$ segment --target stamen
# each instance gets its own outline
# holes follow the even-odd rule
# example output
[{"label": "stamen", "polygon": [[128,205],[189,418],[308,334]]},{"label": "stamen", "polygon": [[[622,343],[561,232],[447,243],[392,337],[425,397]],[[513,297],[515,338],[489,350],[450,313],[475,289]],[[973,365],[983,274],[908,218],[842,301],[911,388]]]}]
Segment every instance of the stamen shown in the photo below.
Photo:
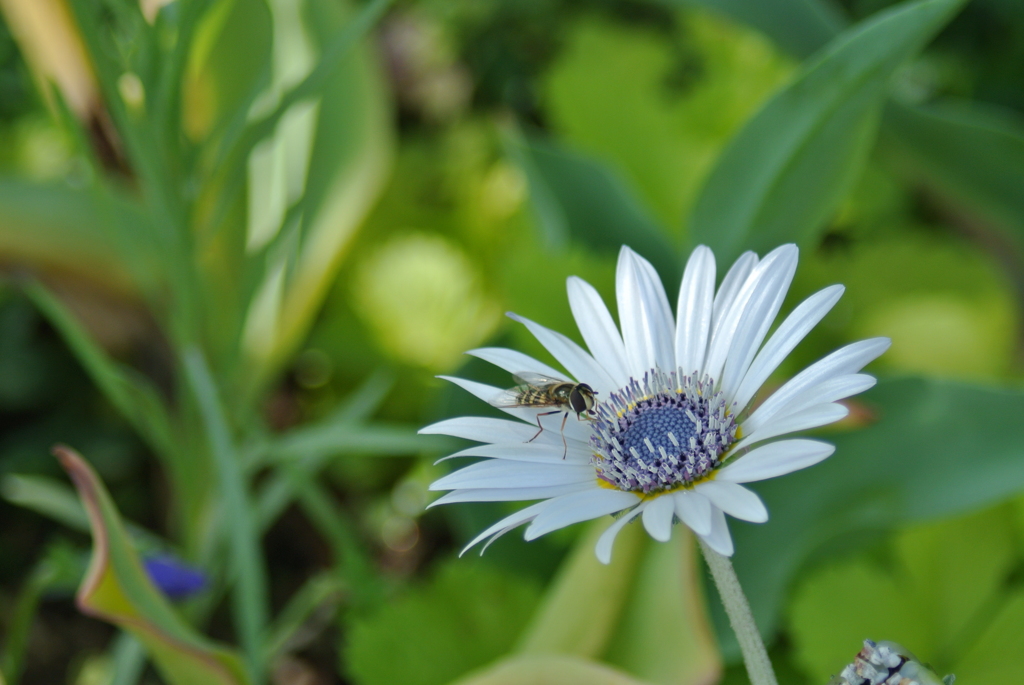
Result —
[{"label": "stamen", "polygon": [[698,378],[678,372],[666,373],[654,368],[641,379],[631,379],[625,388],[612,393],[595,407],[591,443],[595,453],[594,464],[601,479],[621,490],[649,494],[676,488],[704,477],[718,466],[720,458],[734,441],[737,429],[733,415],[726,410],[726,405],[720,393],[709,394],[714,382],[709,378]]}]

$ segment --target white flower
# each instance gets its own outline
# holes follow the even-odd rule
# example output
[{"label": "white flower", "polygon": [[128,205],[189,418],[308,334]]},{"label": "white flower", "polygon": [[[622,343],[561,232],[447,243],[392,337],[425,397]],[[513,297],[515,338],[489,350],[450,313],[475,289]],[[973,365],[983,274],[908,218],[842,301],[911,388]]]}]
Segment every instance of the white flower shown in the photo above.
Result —
[{"label": "white flower", "polygon": [[[486,457],[434,482],[430,489],[451,491],[432,504],[475,501],[539,501],[501,520],[477,536],[465,549],[529,522],[524,535],[527,541],[574,523],[622,512],[596,543],[597,558],[608,564],[615,535],[638,515],[653,539],[668,541],[674,521],[683,521],[715,551],[730,556],[734,550],[724,514],[752,522],[765,522],[769,514],[758,496],[741,484],[783,475],[816,464],[832,454],[834,446],[810,439],[767,440],[836,422],[849,413],[838,401],[872,387],[875,378],[858,372],[890,346],[887,338],[868,339],[841,348],[802,371],[747,414],[756,392],[782,361],[842,296],[843,286],[833,285],[802,301],[764,343],[796,271],[798,249],[786,244],[760,259],[750,251],[740,256],[715,292],[716,268],[713,252],[701,245],[692,253],[684,273],[675,321],[662,284],[651,264],[624,246],[618,260],[616,287],[621,333],[595,289],[577,277],[568,278],[569,303],[589,353],[561,334],[515,315],[566,369],[562,373],[518,351],[489,347],[468,352],[513,374],[536,374],[588,384],[597,394],[594,410],[565,420],[562,412],[545,417],[538,435],[538,415],[552,408],[502,406],[515,420],[475,417],[453,418],[426,427],[420,432],[443,434],[483,443],[448,457]],[[478,397],[500,406],[508,391],[459,378],[447,378]]]}]

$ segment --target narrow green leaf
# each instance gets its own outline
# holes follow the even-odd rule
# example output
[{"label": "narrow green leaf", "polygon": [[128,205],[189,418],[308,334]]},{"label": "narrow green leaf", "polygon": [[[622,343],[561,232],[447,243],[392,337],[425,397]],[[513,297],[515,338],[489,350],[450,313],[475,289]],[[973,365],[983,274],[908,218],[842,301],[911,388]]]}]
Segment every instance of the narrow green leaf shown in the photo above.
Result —
[{"label": "narrow green leaf", "polygon": [[166,458],[173,453],[171,421],[164,402],[156,388],[142,375],[114,361],[97,345],[57,298],[40,283],[33,281],[25,285],[24,290],[41,312],[56,329],[97,386],[114,406],[132,425],[139,434],[157,453]]},{"label": "narrow green leaf", "polygon": [[902,163],[914,175],[946,197],[952,198],[978,214],[982,219],[1007,232],[1024,248],[1024,194],[1021,187],[1021,178],[1024,173],[1024,118],[1014,112],[968,102],[948,102],[925,106],[913,107],[891,102],[885,110],[886,141],[892,143],[897,163]]},{"label": "narrow green leaf", "polygon": [[145,647],[142,643],[130,634],[122,631],[115,639],[111,652],[113,663],[113,675],[109,685],[137,685],[147,662]]},{"label": "narrow green leaf", "polygon": [[[910,378],[883,380],[860,400],[879,421],[872,426],[826,438],[837,446],[835,455],[815,467],[754,485],[769,510],[771,519],[763,526],[730,521],[738,552],[734,563],[761,630],[769,634],[776,629],[784,592],[801,566],[828,542],[853,539],[851,534],[891,530],[903,524],[967,512],[1001,500],[1024,490],[1024,427],[1018,419],[1024,412],[1024,392],[979,386],[945,380]],[[724,616],[712,602],[720,638],[734,647]]]},{"label": "narrow green leaf", "polygon": [[90,466],[75,452],[65,447],[56,447],[54,452],[74,483],[89,515],[94,541],[92,561],[77,595],[78,607],[86,613],[119,626],[132,634],[144,644],[164,678],[173,685],[243,685],[250,683],[237,656],[228,649],[213,643],[197,633],[180,618],[168,601],[150,582],[128,537],[116,508],[104,486]]},{"label": "narrow green leaf", "polygon": [[710,245],[723,263],[731,263],[745,248],[763,252],[785,242],[808,243],[816,236],[856,178],[873,140],[891,74],[907,59],[920,50],[963,4],[963,0],[918,0],[883,11],[840,35],[787,86],[774,96],[729,144],[712,172],[694,208],[690,221],[691,241]]},{"label": "narrow green leaf", "polygon": [[361,425],[349,423],[319,424],[296,429],[284,435],[270,447],[271,457],[277,461],[291,461],[299,459],[312,459],[343,454],[356,454],[390,456],[415,454],[428,450],[442,450],[450,441],[433,439],[429,436],[418,435],[416,426],[411,425],[375,423]]},{"label": "narrow green leaf", "polygon": [[46,477],[34,475],[12,475],[5,476],[0,485],[0,491],[5,499],[13,504],[27,508],[55,520],[72,529],[84,532],[89,531],[89,521],[86,511],[72,489],[64,483]]},{"label": "narrow green leaf", "polygon": [[227,540],[235,586],[232,604],[235,624],[246,656],[248,672],[253,681],[259,682],[264,669],[262,635],[268,616],[268,585],[265,561],[260,549],[260,533],[253,508],[249,500],[248,485],[237,456],[230,427],[214,381],[201,351],[195,347],[185,351],[183,360],[188,381],[200,411],[211,455],[216,468],[220,493],[223,499],[221,513],[223,532]]},{"label": "narrow green leaf", "polygon": [[[303,585],[290,599],[268,630],[265,651],[267,661],[273,663],[275,659],[291,649],[302,648],[303,644],[293,644],[301,641],[302,629],[312,620],[318,621],[321,625],[332,622],[336,611],[335,606],[339,603],[346,588],[342,580],[332,572],[325,572],[309,579]],[[326,608],[329,612],[323,615]]]},{"label": "narrow green leaf", "polygon": [[598,251],[616,253],[624,243],[649,258],[667,282],[676,282],[681,272],[681,258],[661,228],[652,220],[621,178],[599,162],[581,153],[564,148],[551,141],[533,137],[514,138],[510,135],[507,142],[508,151],[524,170],[529,184],[531,200],[539,227],[550,245],[560,247],[572,240]]},{"label": "narrow green leaf", "polygon": [[661,0],[666,4],[676,6],[699,5],[727,15],[737,21],[751,26],[761,31],[771,38],[784,50],[795,56],[802,58],[809,56],[828,42],[845,27],[847,21],[840,6],[831,0]]},{"label": "narrow green leaf", "polygon": [[575,656],[556,654],[529,654],[510,657],[457,681],[454,685],[521,685],[526,682],[535,685],[648,685],[646,681],[642,681],[608,666]]}]

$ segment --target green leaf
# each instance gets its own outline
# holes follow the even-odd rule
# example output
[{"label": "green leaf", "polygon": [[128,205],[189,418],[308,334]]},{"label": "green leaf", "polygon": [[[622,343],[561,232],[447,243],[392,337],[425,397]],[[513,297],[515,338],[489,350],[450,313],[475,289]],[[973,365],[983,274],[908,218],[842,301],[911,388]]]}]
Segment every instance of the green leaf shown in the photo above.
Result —
[{"label": "green leaf", "polygon": [[13,504],[27,508],[53,519],[74,530],[85,532],[89,531],[89,520],[84,508],[72,489],[65,484],[44,476],[30,475],[9,475],[0,482],[0,491],[5,499]]},{"label": "green leaf", "polygon": [[14,178],[0,178],[0,253],[7,259],[49,269],[57,269],[85,277],[116,292],[134,294],[159,282],[163,270],[159,262],[150,258],[151,253],[143,247],[139,234],[144,233],[148,223],[136,203],[116,193],[103,190],[92,192],[77,190],[60,183],[40,184]]},{"label": "green leaf", "polygon": [[[835,455],[817,466],[755,485],[770,513],[769,523],[758,525],[730,522],[738,551],[734,564],[762,631],[770,634],[775,631],[785,590],[801,566],[830,543],[847,548],[866,534],[891,530],[904,524],[967,512],[1004,499],[1024,489],[1024,427],[1018,419],[1024,412],[1024,393],[943,380],[908,378],[882,381],[860,400],[877,423],[863,429],[827,436],[837,447]],[[712,601],[722,643],[731,642],[724,617]]]},{"label": "green leaf", "polygon": [[244,650],[250,677],[259,683],[263,669],[262,636],[269,614],[268,586],[266,560],[259,549],[261,536],[249,492],[249,485],[236,451],[232,432],[219,393],[202,352],[197,348],[189,348],[184,353],[185,375],[199,410],[209,452],[216,469],[218,489],[224,502],[220,510],[221,531],[227,542],[231,570],[235,579],[232,601],[234,623]]},{"label": "green leaf", "polygon": [[[303,630],[312,620],[322,624],[333,621],[334,615],[333,607],[338,604],[345,589],[344,583],[332,572],[326,572],[312,577],[293,595],[269,628],[265,651],[267,661],[271,663],[294,647],[295,642],[301,643],[304,637]],[[332,609],[329,613],[324,614],[324,609]]]},{"label": "green leaf", "polygon": [[892,103],[885,109],[886,140],[897,148],[893,153],[897,161],[942,196],[961,203],[987,222],[1008,232],[1020,248],[1024,246],[1024,198],[1019,181],[1024,169],[1024,119],[1017,113],[975,103],[947,102],[933,105],[913,107]]},{"label": "green leaf", "polygon": [[70,349],[97,386],[120,413],[128,420],[143,439],[162,457],[167,458],[173,453],[171,421],[161,396],[151,382],[140,374],[115,362],[97,345],[57,298],[38,282],[30,282],[23,288],[41,312],[60,334]]},{"label": "green leaf", "polygon": [[538,223],[549,244],[557,247],[564,245],[571,239],[598,251],[617,253],[622,244],[628,245],[651,260],[667,283],[677,281],[681,270],[681,262],[676,249],[617,175],[601,163],[578,152],[568,150],[551,141],[528,137],[510,141],[507,148],[524,170],[529,183],[531,200]]},{"label": "green leaf", "polygon": [[644,550],[645,536],[639,526],[626,526],[617,537],[611,563],[605,566],[597,560],[594,551],[597,540],[607,526],[605,521],[590,524],[586,534],[579,536],[571,552],[562,563],[558,575],[546,591],[544,601],[520,640],[518,651],[528,654],[555,653],[594,658],[604,653],[616,629],[637,574],[637,567]]},{"label": "green leaf", "polygon": [[785,242],[808,243],[816,236],[853,183],[871,146],[890,77],[905,60],[917,53],[962,5],[962,0],[920,0],[883,11],[840,35],[789,85],[775,95],[729,144],[713,170],[693,210],[690,223],[691,242],[711,245],[722,263],[731,263],[745,248],[763,252]]},{"label": "green leaf", "polygon": [[1001,600],[994,620],[972,640],[972,647],[951,670],[956,674],[959,683],[1011,683],[1017,681],[1024,670],[1024,650],[1021,650],[1020,637],[1024,632],[1024,591],[1018,590]]},{"label": "green leaf", "polygon": [[550,128],[575,147],[614,168],[660,227],[673,227],[690,212],[702,184],[724,145],[757,109],[791,75],[794,65],[759,34],[704,11],[692,10],[678,15],[673,31],[587,15],[572,24],[557,57],[542,79],[544,109]]},{"label": "green leaf", "polygon": [[456,560],[443,567],[427,585],[417,588],[365,617],[354,619],[346,636],[345,661],[354,681],[360,685],[442,685],[463,674],[490,662],[508,651],[531,615],[538,598],[538,589],[527,581],[489,567],[484,562],[472,563],[468,560]]},{"label": "green leaf", "polygon": [[[1014,534],[1009,507],[1000,507],[951,521],[915,526],[896,535],[888,564],[864,556],[824,567],[799,584],[789,610],[789,633],[794,645],[797,660],[812,679],[823,682],[850,660],[851,648],[867,635],[879,639],[895,639],[913,651],[922,661],[933,663],[941,671],[958,670],[958,658],[971,646],[993,617],[992,608],[1004,602],[1003,584],[1017,561],[1013,548]],[[1007,657],[992,655],[999,662]]]},{"label": "green leaf", "polygon": [[124,528],[117,510],[104,486],[90,466],[75,452],[65,447],[56,447],[54,452],[74,483],[89,515],[94,541],[93,555],[87,575],[78,591],[77,602],[83,612],[116,625],[131,633],[144,644],[164,678],[173,685],[243,685],[249,682],[235,653],[206,639],[184,623],[165,597],[153,585],[146,574]]},{"label": "green leaf", "polygon": [[319,58],[306,78],[282,94],[283,83],[273,82],[264,97],[277,104],[273,112],[253,125],[238,146],[245,155],[228,158],[248,174],[247,272],[244,276],[246,310],[241,333],[241,348],[247,363],[239,368],[240,382],[248,390],[265,380],[295,348],[313,320],[355,234],[385,184],[392,157],[393,135],[385,82],[364,35],[383,12],[390,0],[376,0],[352,13],[332,0],[318,0],[305,4],[305,26],[289,31],[283,18],[275,23],[275,40],[301,51],[319,51]]},{"label": "green leaf", "polygon": [[521,685],[526,682],[535,685],[648,685],[646,681],[638,680],[613,668],[578,657],[558,654],[530,654],[513,656],[458,681],[456,685]]},{"label": "green leaf", "polygon": [[847,22],[840,5],[830,0],[661,0],[667,4],[675,6],[698,5],[723,13],[740,22],[758,29],[773,39],[782,49],[800,58],[807,57],[827,43],[846,26]]},{"label": "green leaf", "polygon": [[707,612],[705,598],[701,588],[702,563],[691,533],[683,526],[678,526],[672,539],[666,543],[647,542],[628,600],[606,654],[607,662],[656,685],[698,685],[717,681],[722,671],[721,658]]}]

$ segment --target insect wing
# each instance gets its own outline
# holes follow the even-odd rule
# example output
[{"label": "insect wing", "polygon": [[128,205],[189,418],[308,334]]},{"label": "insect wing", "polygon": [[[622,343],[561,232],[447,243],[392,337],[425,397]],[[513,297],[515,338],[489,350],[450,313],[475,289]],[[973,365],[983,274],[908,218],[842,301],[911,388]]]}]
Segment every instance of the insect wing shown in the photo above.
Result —
[{"label": "insect wing", "polygon": [[545,389],[555,385],[568,384],[572,383],[563,379],[555,378],[536,373],[523,371],[513,374],[513,378],[516,384],[530,386],[537,389]]},{"label": "insect wing", "polygon": [[528,406],[528,388],[515,387],[510,389],[504,390],[494,398],[488,402],[493,406],[503,408],[510,408]]}]

